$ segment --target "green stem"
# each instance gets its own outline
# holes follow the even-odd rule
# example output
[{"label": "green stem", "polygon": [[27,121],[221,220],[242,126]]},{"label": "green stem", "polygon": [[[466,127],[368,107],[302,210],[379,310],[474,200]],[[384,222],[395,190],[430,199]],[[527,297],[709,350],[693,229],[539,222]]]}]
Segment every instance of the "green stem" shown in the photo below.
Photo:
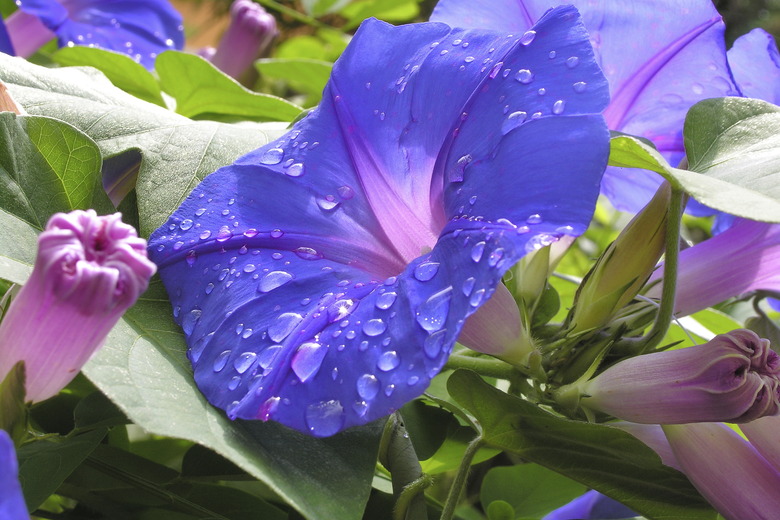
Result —
[{"label": "green stem", "polygon": [[[421,506],[423,511],[425,511],[424,491],[433,484],[433,477],[423,473],[420,477],[405,486],[399,495],[393,513],[393,520],[408,520],[409,516],[407,512],[416,510]],[[421,504],[417,507],[415,503]]]},{"label": "green stem", "polygon": [[457,354],[451,356],[445,366],[445,369],[455,369],[462,368],[469,369],[484,376],[507,380],[512,380],[516,378],[518,374],[517,368],[503,361],[495,359],[480,358]]},{"label": "green stem", "polygon": [[390,472],[393,488],[393,494],[396,501],[393,513],[394,520],[427,520],[427,511],[424,494],[421,493],[425,488],[426,477],[423,473],[414,447],[406,430],[400,413],[396,412],[389,417],[385,426],[379,449],[379,462]]},{"label": "green stem", "polygon": [[461,462],[445,503],[440,520],[452,520],[457,505],[460,499],[462,491],[465,486],[469,470],[474,457],[479,449],[483,444],[481,433],[468,445]]},{"label": "green stem", "polygon": [[680,230],[685,198],[682,190],[673,186],[671,196],[666,230],[665,245],[665,251],[662,293],[660,305],[656,319],[649,333],[632,345],[635,352],[641,354],[650,350],[658,344],[666,334],[673,318],[675,303],[679,252]]},{"label": "green stem", "polygon": [[306,15],[273,0],[254,0],[258,3],[266,7],[286,15],[296,20],[321,29],[334,29],[334,28],[322,23],[310,16]]}]

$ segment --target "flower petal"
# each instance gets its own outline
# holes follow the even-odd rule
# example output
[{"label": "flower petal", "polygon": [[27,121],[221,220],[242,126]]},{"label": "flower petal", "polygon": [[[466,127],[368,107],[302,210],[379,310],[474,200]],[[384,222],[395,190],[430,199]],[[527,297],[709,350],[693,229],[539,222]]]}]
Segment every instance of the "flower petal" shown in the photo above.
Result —
[{"label": "flower petal", "polygon": [[15,55],[15,51],[9,36],[4,21],[0,15],[0,52],[11,55]]},{"label": "flower petal", "polygon": [[543,517],[543,520],[570,520],[574,519],[587,520],[591,519],[598,520],[635,518],[638,515],[621,503],[614,500],[594,490],[590,490],[567,504],[549,513]]},{"label": "flower petal", "polygon": [[[528,251],[584,229],[593,212],[599,178],[608,157],[608,138],[602,116],[592,114],[606,104],[606,86],[588,52],[589,44],[573,7],[556,9],[530,36],[454,31],[439,23],[396,28],[377,21],[366,21],[337,65],[321,105],[283,137],[207,177],[150,241],[150,248],[187,338],[198,384],[212,403],[226,409],[231,417],[278,421],[313,435],[324,436],[384,416],[420,394],[443,365],[467,317],[490,297],[504,272]],[[569,117],[554,114],[550,105],[540,119],[502,133],[503,105],[494,106],[501,95],[517,106],[529,97],[527,84],[492,74],[492,63],[473,62],[490,51],[517,70],[520,57],[530,64],[548,59],[549,47],[530,42],[537,37],[580,57],[579,76],[592,82],[591,89],[572,102]],[[557,77],[546,83],[554,93],[575,83],[565,63],[558,63]],[[476,157],[460,178],[445,173],[467,151]],[[402,82],[393,67],[369,65],[364,56],[382,56],[381,63],[410,63]],[[570,191],[582,187],[582,197],[570,198]],[[466,109],[475,116],[461,118]]]},{"label": "flower petal", "polygon": [[4,518],[18,520],[29,519],[26,506],[18,478],[18,465],[13,443],[7,432],[4,430],[0,429],[0,518]]},{"label": "flower petal", "polygon": [[181,15],[165,0],[71,0],[64,5],[56,0],[19,0],[19,10],[39,17],[48,28],[56,33],[59,45],[91,45],[127,54],[148,68],[153,68],[155,56],[168,49],[183,49],[184,39]]},{"label": "flower petal", "polygon": [[771,102],[777,104],[780,100],[780,57],[775,40],[772,36],[762,29],[755,29],[749,33],[738,38],[728,53],[728,61],[735,79],[746,96]]}]

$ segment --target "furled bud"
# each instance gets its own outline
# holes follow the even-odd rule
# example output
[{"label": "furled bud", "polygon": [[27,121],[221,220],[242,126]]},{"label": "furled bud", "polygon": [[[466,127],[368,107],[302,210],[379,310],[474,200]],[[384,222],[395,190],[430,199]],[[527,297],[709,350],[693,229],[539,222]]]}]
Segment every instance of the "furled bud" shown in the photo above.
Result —
[{"label": "furled bud", "polygon": [[238,79],[251,67],[253,63],[266,49],[277,34],[277,30],[275,18],[252,0],[235,0],[231,7],[231,22],[218,45],[211,62],[226,74]]},{"label": "furled bud", "polygon": [[29,517],[17,474],[18,470],[18,465],[14,445],[9,435],[4,430],[0,429],[0,518],[11,520],[27,520],[31,517]]},{"label": "furled bud", "polygon": [[671,188],[668,183],[664,183],[646,207],[632,219],[614,242],[605,251],[585,278],[577,293],[570,319],[572,332],[582,332],[603,326],[621,309],[635,297],[653,271],[664,250],[665,233],[668,209],[671,197]]},{"label": "furled bud", "polygon": [[767,461],[754,447],[725,425],[716,423],[663,425],[664,432],[683,471],[700,493],[728,520],[774,520],[780,510],[780,472]]},{"label": "furled bud", "polygon": [[576,389],[580,396],[579,405],[589,412],[598,411],[629,421],[640,423],[671,424],[720,421],[742,423],[766,416],[780,414],[780,356],[771,350],[768,340],[759,338],[753,331],[737,330],[714,337],[709,343],[681,349],[641,355],[618,362],[590,381],[574,384],[561,389],[560,396],[571,398],[572,391]]},{"label": "furled bud", "polygon": [[38,253],[32,274],[11,304],[0,326],[0,381],[19,360],[25,361],[27,399],[36,402],[51,397],[71,381],[93,353],[101,346],[110,330],[146,288],[157,267],[146,256],[146,241],[138,237],[134,228],[121,222],[121,215],[97,216],[93,210],[77,210],[67,214],[60,213],[53,215],[38,240]]}]

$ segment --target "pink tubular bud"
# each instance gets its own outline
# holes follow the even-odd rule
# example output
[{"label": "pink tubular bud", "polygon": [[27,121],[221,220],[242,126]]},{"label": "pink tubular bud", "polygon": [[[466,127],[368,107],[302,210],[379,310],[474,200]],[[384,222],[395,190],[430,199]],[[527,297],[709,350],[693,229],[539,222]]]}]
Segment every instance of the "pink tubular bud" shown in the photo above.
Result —
[{"label": "pink tubular bud", "polygon": [[768,340],[759,338],[754,332],[747,330],[737,330],[717,336],[706,344],[675,350],[647,354],[620,361],[590,381],[576,384],[581,395],[580,405],[584,408],[605,413],[632,422],[651,424],[673,424],[721,421],[743,423],[765,416],[780,414],[780,356],[771,349]]},{"label": "pink tubular bud", "polygon": [[231,21],[218,46],[211,60],[214,65],[227,74],[235,78],[239,78],[267,48],[277,34],[276,19],[262,7],[251,0],[235,0],[231,7]]},{"label": "pink tubular bud", "polygon": [[0,381],[19,360],[25,361],[28,400],[38,402],[53,396],[71,381],[93,353],[102,345],[108,333],[127,308],[131,307],[145,289],[157,268],[146,256],[146,241],[138,237],[134,228],[121,222],[121,214],[99,216],[92,210],[76,210],[67,214],[59,213],[52,216],[38,240],[38,253],[32,274],[12,303],[0,327]]},{"label": "pink tubular bud", "polygon": [[780,510],[780,473],[746,441],[725,425],[714,423],[668,425],[662,426],[676,458],[685,474],[702,495],[728,520],[774,520]]}]

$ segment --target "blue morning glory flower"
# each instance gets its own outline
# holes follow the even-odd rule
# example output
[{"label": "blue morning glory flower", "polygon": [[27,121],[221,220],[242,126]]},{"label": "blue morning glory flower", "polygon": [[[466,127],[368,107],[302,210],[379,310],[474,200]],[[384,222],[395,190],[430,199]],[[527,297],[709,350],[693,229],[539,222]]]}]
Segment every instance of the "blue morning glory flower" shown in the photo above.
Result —
[{"label": "blue morning glory flower", "polygon": [[15,51],[12,44],[6,27],[1,17],[0,20],[0,52],[2,52],[11,55],[15,55]]},{"label": "blue morning glory flower", "polygon": [[[682,132],[685,115],[690,107],[703,99],[742,94],[733,79],[726,58],[723,21],[710,0],[635,2],[616,0],[570,0],[581,12],[599,62],[609,82],[612,100],[604,114],[610,129],[650,139],[671,164],[676,165],[684,156]],[[440,0],[430,19],[458,26],[477,27],[509,31],[524,31],[547,9],[558,3],[552,0]],[[650,171],[609,167],[604,175],[602,192],[618,210],[637,212],[650,200],[662,182],[661,176]],[[692,200],[687,212],[700,215],[713,213]]]},{"label": "blue morning glory flower", "polygon": [[542,520],[590,520],[627,519],[639,516],[622,504],[594,490],[590,490],[564,506],[546,515]]},{"label": "blue morning glory flower", "polygon": [[78,45],[92,46],[127,54],[146,67],[152,69],[157,54],[166,50],[183,48],[184,38],[181,15],[165,0],[17,0],[18,11],[12,14],[6,21],[8,31],[17,53],[25,57],[32,54],[42,45],[56,36],[59,47]]},{"label": "blue morning glory flower", "polygon": [[26,506],[17,474],[18,470],[18,465],[13,442],[8,434],[5,430],[0,429],[0,518],[18,520],[29,519]]},{"label": "blue morning glory flower", "polygon": [[608,155],[608,132],[601,112],[608,102],[608,90],[576,9],[565,5],[551,10],[528,32],[504,33],[454,29],[438,22],[395,27],[376,20],[365,21],[334,68],[320,106],[280,138],[208,176],[150,239],[149,250],[170,296],[175,317],[185,333],[196,382],[211,403],[226,410],[230,418],[274,420],[319,437],[384,416],[421,394],[444,365],[465,322],[494,292],[504,272],[526,254],[563,236],[581,234],[590,222]]}]

